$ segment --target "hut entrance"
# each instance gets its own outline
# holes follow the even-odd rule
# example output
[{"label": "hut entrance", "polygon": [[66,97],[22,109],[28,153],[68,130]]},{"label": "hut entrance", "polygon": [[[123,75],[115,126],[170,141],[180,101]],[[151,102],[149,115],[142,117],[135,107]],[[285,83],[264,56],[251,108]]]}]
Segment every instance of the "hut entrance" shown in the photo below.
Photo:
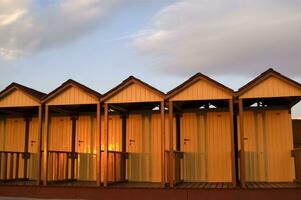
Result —
[{"label": "hut entrance", "polygon": [[48,153],[47,180],[52,182],[63,181],[96,181],[96,143],[97,139],[96,128],[96,105],[78,105],[76,106],[48,106],[51,113],[49,116],[49,121],[48,128],[49,126],[48,147]]},{"label": "hut entrance", "polygon": [[232,181],[231,146],[231,140],[232,136],[231,131],[231,122],[228,105],[230,104],[226,101],[217,101],[213,102],[203,101],[179,102],[174,102],[176,116],[174,122],[174,127],[176,127],[175,136],[176,146],[175,157],[175,176],[176,182],[230,182]]},{"label": "hut entrance", "polygon": [[231,164],[231,149],[229,149],[231,143],[230,138],[231,137],[230,130],[230,121],[228,112],[197,112],[195,113],[183,113],[183,116],[181,120],[181,149],[184,153],[183,162],[183,180],[186,182],[231,182]]},{"label": "hut entrance", "polygon": [[[128,182],[129,186],[140,187],[144,187],[149,186],[154,187],[155,183],[158,187],[165,186],[165,168],[164,161],[165,156],[164,152],[165,138],[165,119],[164,115],[165,111],[164,99],[165,95],[160,91],[140,80],[131,76],[105,94],[101,100],[104,105],[104,134],[105,138],[104,149],[105,166],[104,175],[104,187],[111,183],[124,182]],[[114,133],[117,129],[121,130],[122,145],[120,149],[120,143],[114,143]],[[110,123],[110,119],[115,113],[121,117],[114,123]],[[115,148],[118,144],[119,148]],[[120,128],[115,129],[116,126]],[[121,123],[121,126],[117,125]]]},{"label": "hut entrance", "polygon": [[[121,185],[119,184],[130,186],[132,185],[136,187],[156,186],[158,182],[160,187],[161,175],[161,117],[158,111],[150,111],[158,106],[154,103],[144,104],[145,105],[137,104],[127,107],[130,105],[111,105],[110,108],[108,130],[108,181],[112,186]],[[126,113],[120,111],[121,107],[123,111],[128,110]]]},{"label": "hut entrance", "polygon": [[12,109],[3,108],[0,112],[1,114],[5,114],[0,117],[0,180],[6,181],[9,180],[38,180],[38,137],[38,120],[37,115],[38,109],[36,108],[19,109],[19,111]]},{"label": "hut entrance", "polygon": [[[289,182],[293,180],[294,174],[293,158],[291,156],[291,152],[293,145],[291,119],[291,115],[288,109],[280,105],[271,104],[271,100],[266,99],[253,104],[248,108],[245,109],[244,114],[244,127],[245,169],[246,181],[251,182]],[[244,102],[249,105],[250,100]],[[281,98],[276,101],[281,103]]]}]

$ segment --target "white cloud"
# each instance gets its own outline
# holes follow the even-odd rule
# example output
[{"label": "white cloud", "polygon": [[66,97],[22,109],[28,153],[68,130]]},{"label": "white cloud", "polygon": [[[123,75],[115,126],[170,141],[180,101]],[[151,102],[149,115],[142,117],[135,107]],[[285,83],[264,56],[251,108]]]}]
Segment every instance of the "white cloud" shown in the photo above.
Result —
[{"label": "white cloud", "polygon": [[106,17],[110,15],[114,8],[122,2],[121,0],[67,0],[53,1],[47,4],[40,0],[0,0],[0,56],[4,59],[13,59],[17,57],[27,55],[40,50],[67,43],[83,35],[97,27]]},{"label": "white cloud", "polygon": [[166,7],[156,14],[152,21],[141,32],[147,33],[134,40],[134,45],[142,55],[150,56],[158,61],[157,65],[161,67],[162,71],[182,74],[191,73],[191,71],[199,71],[211,74],[240,73],[257,73],[262,71],[269,67],[275,67],[286,74],[301,75],[301,61],[300,57],[301,47],[301,42],[300,38],[301,32],[301,2],[296,0],[287,1],[277,0],[246,0],[242,1],[230,0],[182,0]]}]

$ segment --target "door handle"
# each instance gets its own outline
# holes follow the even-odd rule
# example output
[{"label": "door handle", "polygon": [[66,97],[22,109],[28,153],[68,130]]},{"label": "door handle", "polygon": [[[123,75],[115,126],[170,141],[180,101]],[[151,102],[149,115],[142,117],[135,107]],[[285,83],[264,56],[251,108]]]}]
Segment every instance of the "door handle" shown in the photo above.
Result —
[{"label": "door handle", "polygon": [[81,143],[82,143],[85,141],[79,140],[78,139],[78,144],[80,147]]},{"label": "door handle", "polygon": [[184,138],[184,144],[187,144],[185,143],[191,140],[187,138],[186,138]]},{"label": "door handle", "polygon": [[129,145],[132,145],[130,144],[135,143],[135,140],[134,139],[130,139],[129,141]]}]

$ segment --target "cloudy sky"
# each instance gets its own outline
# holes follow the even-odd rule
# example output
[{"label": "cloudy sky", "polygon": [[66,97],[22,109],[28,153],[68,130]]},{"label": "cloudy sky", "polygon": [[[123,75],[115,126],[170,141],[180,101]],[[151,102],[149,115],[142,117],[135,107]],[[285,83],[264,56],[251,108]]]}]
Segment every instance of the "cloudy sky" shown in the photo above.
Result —
[{"label": "cloudy sky", "polygon": [[[0,0],[0,90],[14,81],[45,92],[49,92],[66,80],[72,78],[102,93],[105,92],[130,75],[134,75],[143,80],[166,92],[182,82],[197,72],[202,72],[236,90],[255,76],[271,67],[301,83],[301,11],[301,0],[293,0],[162,0],[158,1],[148,0]],[[301,117],[301,106],[299,103],[293,110],[294,117]]]}]

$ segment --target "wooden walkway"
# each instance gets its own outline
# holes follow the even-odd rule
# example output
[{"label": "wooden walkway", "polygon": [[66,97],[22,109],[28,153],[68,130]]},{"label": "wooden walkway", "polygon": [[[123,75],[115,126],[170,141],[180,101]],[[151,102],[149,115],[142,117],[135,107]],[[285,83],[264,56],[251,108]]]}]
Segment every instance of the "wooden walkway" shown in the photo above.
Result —
[{"label": "wooden walkway", "polygon": [[232,185],[232,183],[216,183],[198,182],[184,182],[176,185],[175,188],[188,189],[224,189],[235,188],[239,188],[237,187]]},{"label": "wooden walkway", "polygon": [[247,182],[246,184],[246,188],[251,189],[260,189],[277,188],[300,188],[301,190],[301,185],[300,183],[290,182],[276,182],[272,183],[264,182]]},{"label": "wooden walkway", "polygon": [[111,188],[152,188],[154,189],[159,188],[163,188],[161,184],[162,183],[150,182],[120,182],[118,183],[110,183],[109,186]]}]

